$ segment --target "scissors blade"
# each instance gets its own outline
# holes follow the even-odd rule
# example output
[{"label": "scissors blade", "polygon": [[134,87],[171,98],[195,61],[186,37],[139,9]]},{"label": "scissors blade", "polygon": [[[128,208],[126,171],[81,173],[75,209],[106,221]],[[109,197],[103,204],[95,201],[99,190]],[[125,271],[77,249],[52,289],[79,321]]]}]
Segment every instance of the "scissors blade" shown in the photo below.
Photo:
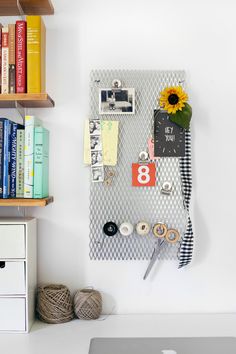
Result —
[{"label": "scissors blade", "polygon": [[157,260],[157,258],[160,252],[161,248],[162,245],[164,241],[161,241],[159,239],[154,248],[154,250],[152,254],[150,262],[146,271],[144,275],[143,280],[147,280],[146,279],[148,276],[150,272],[153,267],[153,266]]}]

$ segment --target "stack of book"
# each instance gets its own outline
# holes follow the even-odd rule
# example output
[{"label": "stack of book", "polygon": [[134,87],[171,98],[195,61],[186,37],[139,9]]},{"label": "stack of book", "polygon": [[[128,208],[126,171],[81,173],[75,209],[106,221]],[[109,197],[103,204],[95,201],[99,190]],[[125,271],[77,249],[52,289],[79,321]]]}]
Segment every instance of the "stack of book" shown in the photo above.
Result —
[{"label": "stack of book", "polygon": [[6,26],[0,25],[1,36],[0,37],[0,82],[1,88],[0,92],[3,94],[24,93],[45,93],[45,56],[46,34],[45,26],[43,20],[40,16],[27,16],[26,21],[22,20],[18,21],[14,24],[10,24]]},{"label": "stack of book", "polygon": [[33,116],[25,116],[25,127],[5,118],[0,118],[0,198],[44,198],[48,197],[48,165],[49,143],[49,131],[43,127],[40,120]]}]

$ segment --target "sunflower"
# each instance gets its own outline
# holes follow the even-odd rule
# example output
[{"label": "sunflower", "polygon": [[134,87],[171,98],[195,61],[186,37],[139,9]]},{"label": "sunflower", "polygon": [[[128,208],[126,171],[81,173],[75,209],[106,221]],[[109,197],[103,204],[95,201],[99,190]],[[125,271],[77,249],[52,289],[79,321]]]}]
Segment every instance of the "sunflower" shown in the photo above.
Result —
[{"label": "sunflower", "polygon": [[183,111],[181,110],[185,107],[185,103],[186,103],[188,99],[188,95],[183,91],[182,87],[178,86],[174,86],[176,87],[168,87],[164,89],[161,93],[160,102],[160,106],[170,114],[174,114],[178,111]]}]

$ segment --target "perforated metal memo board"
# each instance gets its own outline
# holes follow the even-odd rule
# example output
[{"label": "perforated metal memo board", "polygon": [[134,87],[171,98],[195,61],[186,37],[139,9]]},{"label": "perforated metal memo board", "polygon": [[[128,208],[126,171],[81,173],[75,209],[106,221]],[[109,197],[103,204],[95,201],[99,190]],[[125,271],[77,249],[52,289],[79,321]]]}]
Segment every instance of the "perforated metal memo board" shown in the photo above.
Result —
[{"label": "perforated metal memo board", "polygon": [[[91,183],[90,192],[90,258],[100,260],[133,260],[150,259],[155,239],[151,232],[148,236],[140,236],[134,232],[130,237],[124,237],[118,233],[115,237],[104,237],[102,229],[104,224],[109,221],[113,221],[118,225],[127,221],[134,225],[141,221],[146,221],[152,225],[158,222],[165,222],[169,228],[174,228],[178,230],[182,239],[186,228],[187,216],[183,201],[179,163],[179,159],[174,157],[157,159],[157,187],[144,187],[140,188],[132,187],[132,174],[131,167],[133,162],[138,162],[139,153],[147,148],[148,139],[153,136],[153,127],[154,111],[157,107],[157,101],[161,90],[168,86],[184,85],[185,75],[183,71],[156,71],[96,70],[91,73],[90,94],[90,119],[98,118],[99,112],[99,89],[111,87],[112,81],[117,78],[122,81],[123,87],[135,88],[135,115],[124,114],[118,115],[100,115],[101,120],[119,120],[118,164],[113,168],[115,175],[111,185],[107,186],[102,183]],[[166,243],[159,256],[160,259],[177,259],[180,244],[171,245]],[[173,192],[169,196],[161,194],[161,183],[170,179],[173,183]],[[105,172],[109,167],[105,167]]]}]

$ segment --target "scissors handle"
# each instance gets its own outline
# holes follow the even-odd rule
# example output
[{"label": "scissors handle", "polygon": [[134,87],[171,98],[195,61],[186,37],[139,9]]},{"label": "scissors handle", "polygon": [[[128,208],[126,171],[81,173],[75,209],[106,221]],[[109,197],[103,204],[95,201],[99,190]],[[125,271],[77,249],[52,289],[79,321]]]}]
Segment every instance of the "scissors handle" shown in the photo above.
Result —
[{"label": "scissors handle", "polygon": [[146,279],[148,276],[153,266],[157,260],[159,254],[161,249],[162,244],[163,246],[164,240],[159,239],[155,244],[153,252],[151,258],[150,262],[146,271],[144,275],[143,280],[147,280]]}]

